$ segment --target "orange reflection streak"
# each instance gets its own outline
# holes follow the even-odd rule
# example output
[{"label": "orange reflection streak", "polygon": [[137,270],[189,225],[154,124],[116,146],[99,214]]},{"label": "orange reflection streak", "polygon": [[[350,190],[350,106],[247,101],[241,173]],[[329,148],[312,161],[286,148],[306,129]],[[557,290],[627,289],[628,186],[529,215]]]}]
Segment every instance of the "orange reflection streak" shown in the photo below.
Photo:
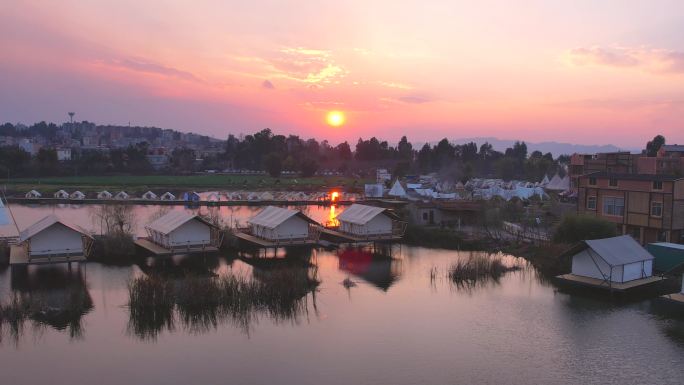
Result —
[{"label": "orange reflection streak", "polygon": [[329,227],[337,227],[339,226],[339,222],[336,218],[336,207],[333,203],[333,205],[331,205],[328,219],[326,226]]}]

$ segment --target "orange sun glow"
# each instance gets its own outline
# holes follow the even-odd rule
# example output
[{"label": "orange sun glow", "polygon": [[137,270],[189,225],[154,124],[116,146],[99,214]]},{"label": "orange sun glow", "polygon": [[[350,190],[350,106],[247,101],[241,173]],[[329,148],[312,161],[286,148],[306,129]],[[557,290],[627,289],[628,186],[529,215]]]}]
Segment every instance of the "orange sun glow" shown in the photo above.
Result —
[{"label": "orange sun glow", "polygon": [[326,118],[327,124],[333,127],[337,127],[342,126],[345,122],[345,116],[343,112],[341,111],[328,111]]}]

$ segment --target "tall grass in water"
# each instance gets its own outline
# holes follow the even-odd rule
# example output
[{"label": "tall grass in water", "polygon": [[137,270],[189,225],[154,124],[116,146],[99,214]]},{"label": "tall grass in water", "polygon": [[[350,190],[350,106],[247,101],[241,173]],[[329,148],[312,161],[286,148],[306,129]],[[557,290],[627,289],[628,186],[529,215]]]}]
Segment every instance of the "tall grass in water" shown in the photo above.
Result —
[{"label": "tall grass in water", "polygon": [[520,268],[516,266],[511,267],[504,264],[500,257],[496,256],[491,256],[483,254],[473,254],[466,260],[460,260],[452,265],[449,269],[448,274],[449,279],[454,283],[460,286],[470,287],[474,286],[478,283],[485,283],[489,281],[497,281],[506,273]]},{"label": "tall grass in water", "polygon": [[231,323],[248,332],[251,324],[264,314],[277,322],[288,320],[296,321],[307,310],[306,297],[319,283],[316,279],[309,276],[308,269],[282,269],[262,275],[257,279],[249,279],[242,276],[231,275],[219,277],[208,277],[190,276],[180,279],[155,276],[145,276],[137,278],[129,284],[129,330],[138,337],[144,339],[155,339],[162,330],[173,330],[177,323],[187,330],[194,333],[203,333],[224,323]]}]

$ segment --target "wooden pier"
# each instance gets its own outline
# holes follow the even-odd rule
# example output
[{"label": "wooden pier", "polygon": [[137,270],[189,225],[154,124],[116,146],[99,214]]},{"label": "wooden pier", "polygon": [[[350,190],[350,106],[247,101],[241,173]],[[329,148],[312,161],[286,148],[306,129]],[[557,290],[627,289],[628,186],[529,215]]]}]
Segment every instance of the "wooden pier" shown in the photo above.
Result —
[{"label": "wooden pier", "polygon": [[209,245],[168,248],[163,247],[153,242],[146,238],[139,238],[133,243],[143,249],[156,256],[169,256],[179,254],[209,253],[214,253],[220,251],[217,247]]},{"label": "wooden pier", "polygon": [[86,257],[82,254],[68,255],[70,254],[58,255],[34,256],[29,258],[28,252],[26,248],[20,245],[13,245],[10,249],[10,265],[14,266],[17,265],[29,265],[52,264],[60,263],[83,262],[87,261]]},{"label": "wooden pier", "polygon": [[397,242],[402,239],[402,235],[396,233],[384,235],[384,234],[360,236],[342,232],[329,228],[321,228],[321,236],[324,236],[332,241],[336,241],[339,243],[355,243],[378,242]]},{"label": "wooden pier", "polygon": [[555,277],[561,282],[575,285],[600,289],[618,292],[632,291],[638,288],[642,288],[664,281],[665,278],[658,276],[653,276],[621,283],[615,282],[588,277],[579,276],[574,274],[566,274]]},{"label": "wooden pier", "polygon": [[293,246],[318,246],[318,239],[286,239],[274,241],[254,236],[245,232],[237,232],[233,235],[241,241],[247,242],[257,247],[266,248],[286,247]]},{"label": "wooden pier", "polygon": [[659,297],[670,302],[673,302],[680,305],[684,305],[684,293],[672,293],[674,294],[669,294]]}]

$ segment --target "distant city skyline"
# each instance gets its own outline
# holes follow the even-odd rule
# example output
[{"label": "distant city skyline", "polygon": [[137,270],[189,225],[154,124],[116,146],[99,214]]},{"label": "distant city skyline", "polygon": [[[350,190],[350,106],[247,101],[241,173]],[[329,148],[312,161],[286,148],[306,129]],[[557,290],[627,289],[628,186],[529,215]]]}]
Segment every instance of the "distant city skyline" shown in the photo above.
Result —
[{"label": "distant city skyline", "polygon": [[[396,143],[403,134],[414,142],[477,137],[613,145],[622,148],[640,148],[657,133],[665,136],[669,143],[684,143],[684,36],[679,31],[684,22],[684,1],[594,1],[509,3],[504,1],[424,3],[415,1],[281,2],[163,2],[80,2],[68,0],[55,4],[27,0],[3,5],[0,38],[4,58],[0,63],[0,123],[69,122],[68,112],[75,112],[74,121],[88,120],[100,124],[155,126],[225,138],[230,134],[251,133],[267,127],[280,134],[292,134],[337,142],[373,136]],[[347,120],[339,128],[326,125],[326,116],[331,109],[343,111]]]}]

